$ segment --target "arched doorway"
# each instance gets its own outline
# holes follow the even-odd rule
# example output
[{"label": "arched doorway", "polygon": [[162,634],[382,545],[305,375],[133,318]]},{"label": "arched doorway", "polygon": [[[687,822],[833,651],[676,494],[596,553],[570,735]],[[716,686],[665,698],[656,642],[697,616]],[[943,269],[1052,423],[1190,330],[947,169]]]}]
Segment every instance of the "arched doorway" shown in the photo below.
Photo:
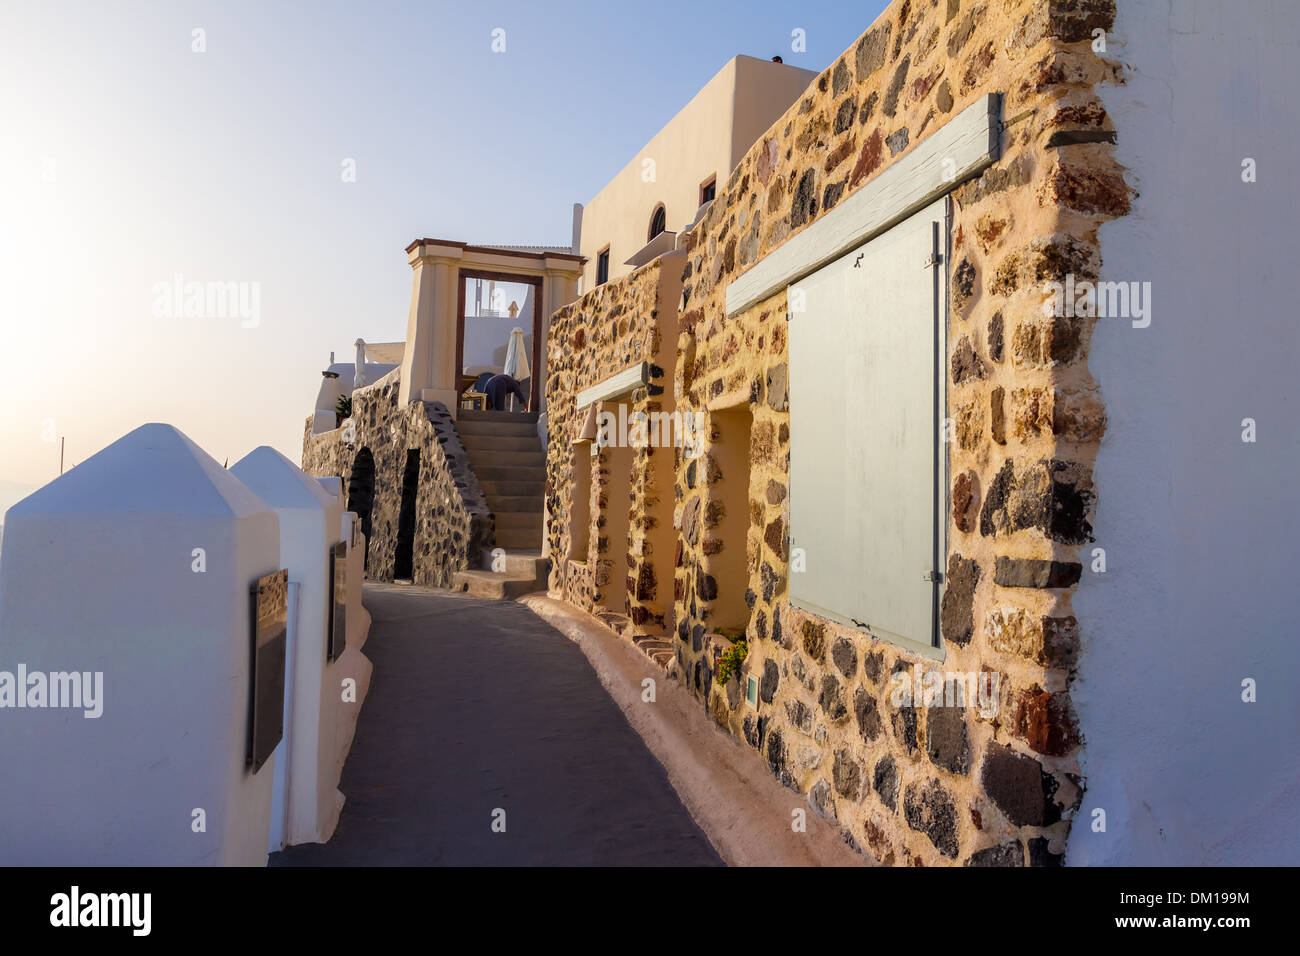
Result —
[{"label": "arched doorway", "polygon": [[356,513],[363,533],[367,539],[365,563],[368,567],[369,542],[372,527],[371,518],[374,503],[375,485],[375,467],[373,455],[369,448],[363,447],[356,454],[348,483],[348,510]]}]

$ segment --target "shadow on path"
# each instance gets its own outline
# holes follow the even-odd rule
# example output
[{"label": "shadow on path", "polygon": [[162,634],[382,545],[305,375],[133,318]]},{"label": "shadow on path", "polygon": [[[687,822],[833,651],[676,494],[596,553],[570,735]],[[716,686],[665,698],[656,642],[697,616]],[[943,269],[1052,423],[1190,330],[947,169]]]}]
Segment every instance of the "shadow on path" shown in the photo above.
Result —
[{"label": "shadow on path", "polygon": [[[375,667],[340,787],[347,800],[331,842],[296,846],[270,856],[271,866],[410,865],[720,865],[719,858],[678,799],[663,770],[604,689],[581,649],[522,605],[508,601],[480,600],[433,589],[367,584],[363,602],[374,618],[364,651]],[[494,809],[505,809],[506,833],[492,832]]]}]

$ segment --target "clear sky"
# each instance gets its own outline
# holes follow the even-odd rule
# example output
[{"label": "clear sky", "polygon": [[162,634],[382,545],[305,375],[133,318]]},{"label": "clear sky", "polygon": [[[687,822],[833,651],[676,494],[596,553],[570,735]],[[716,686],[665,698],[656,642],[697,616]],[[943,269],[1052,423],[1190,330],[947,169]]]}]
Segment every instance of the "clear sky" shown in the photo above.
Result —
[{"label": "clear sky", "polygon": [[[731,56],[743,53],[823,70],[871,24],[886,2],[828,4],[779,2],[677,3],[91,2],[14,2],[0,5],[0,338],[5,390],[0,409],[0,482],[37,486],[57,475],[60,435],[71,467],[144,421],[174,423],[220,461],[234,461],[259,444],[271,444],[296,461],[328,353],[350,362],[355,338],[392,342],[404,338],[411,274],[402,249],[414,238],[429,236],[484,243],[568,245],[573,203],[589,200]],[[157,298],[180,275],[184,282],[242,283],[258,296],[256,318],[188,317]],[[795,29],[805,31],[806,52],[791,49]],[[492,52],[496,28],[504,30],[505,52]]]}]

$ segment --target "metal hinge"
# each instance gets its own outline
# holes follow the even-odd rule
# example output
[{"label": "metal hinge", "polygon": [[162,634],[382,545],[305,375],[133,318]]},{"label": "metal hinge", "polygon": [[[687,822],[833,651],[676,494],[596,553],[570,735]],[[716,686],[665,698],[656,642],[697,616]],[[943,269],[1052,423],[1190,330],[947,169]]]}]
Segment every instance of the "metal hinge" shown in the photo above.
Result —
[{"label": "metal hinge", "polygon": [[931,268],[941,264],[942,258],[940,254],[932,252],[923,262],[923,268]]},{"label": "metal hinge", "polygon": [[943,579],[943,573],[935,570],[925,571],[923,575],[923,581],[934,583],[942,583]]}]

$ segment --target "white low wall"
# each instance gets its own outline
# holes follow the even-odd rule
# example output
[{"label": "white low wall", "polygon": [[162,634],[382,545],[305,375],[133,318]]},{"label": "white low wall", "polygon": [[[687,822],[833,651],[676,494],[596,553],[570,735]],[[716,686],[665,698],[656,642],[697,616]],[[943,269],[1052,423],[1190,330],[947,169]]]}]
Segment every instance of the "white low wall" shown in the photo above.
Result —
[{"label": "white low wall", "polygon": [[[332,689],[341,702],[337,712],[334,742],[335,780],[339,779],[354,737],[360,711],[368,693],[373,666],[362,650],[369,633],[371,617],[362,605],[366,540],[355,512],[344,512],[341,521],[341,538],[348,542],[347,569],[348,590],[346,610],[346,648],[334,665],[333,672],[336,679]],[[353,682],[347,700],[343,693],[345,679]],[[338,479],[321,479],[326,482]]]},{"label": "white low wall", "polygon": [[[343,660],[327,660],[331,606],[330,552],[339,541],[344,520],[340,481],[331,479],[331,490],[270,447],[262,446],[231,467],[231,472],[274,509],[279,517],[281,559],[296,590],[294,626],[290,628],[286,669],[285,736],[277,750],[276,809],[284,815],[272,817],[269,838],[270,850],[299,843],[328,841],[336,826],[344,798],[337,788],[346,747],[341,752],[336,739],[345,692]],[[348,576],[349,591],[359,603],[361,580]]]},{"label": "white low wall", "polygon": [[171,425],[151,424],[140,427],[10,509],[5,518],[4,560],[0,567],[0,672],[78,672],[102,679],[98,716],[84,717],[85,708],[13,708],[0,686],[0,865],[265,865],[274,761],[253,774],[246,765],[250,689],[250,584],[279,568],[280,528],[274,511]]}]

